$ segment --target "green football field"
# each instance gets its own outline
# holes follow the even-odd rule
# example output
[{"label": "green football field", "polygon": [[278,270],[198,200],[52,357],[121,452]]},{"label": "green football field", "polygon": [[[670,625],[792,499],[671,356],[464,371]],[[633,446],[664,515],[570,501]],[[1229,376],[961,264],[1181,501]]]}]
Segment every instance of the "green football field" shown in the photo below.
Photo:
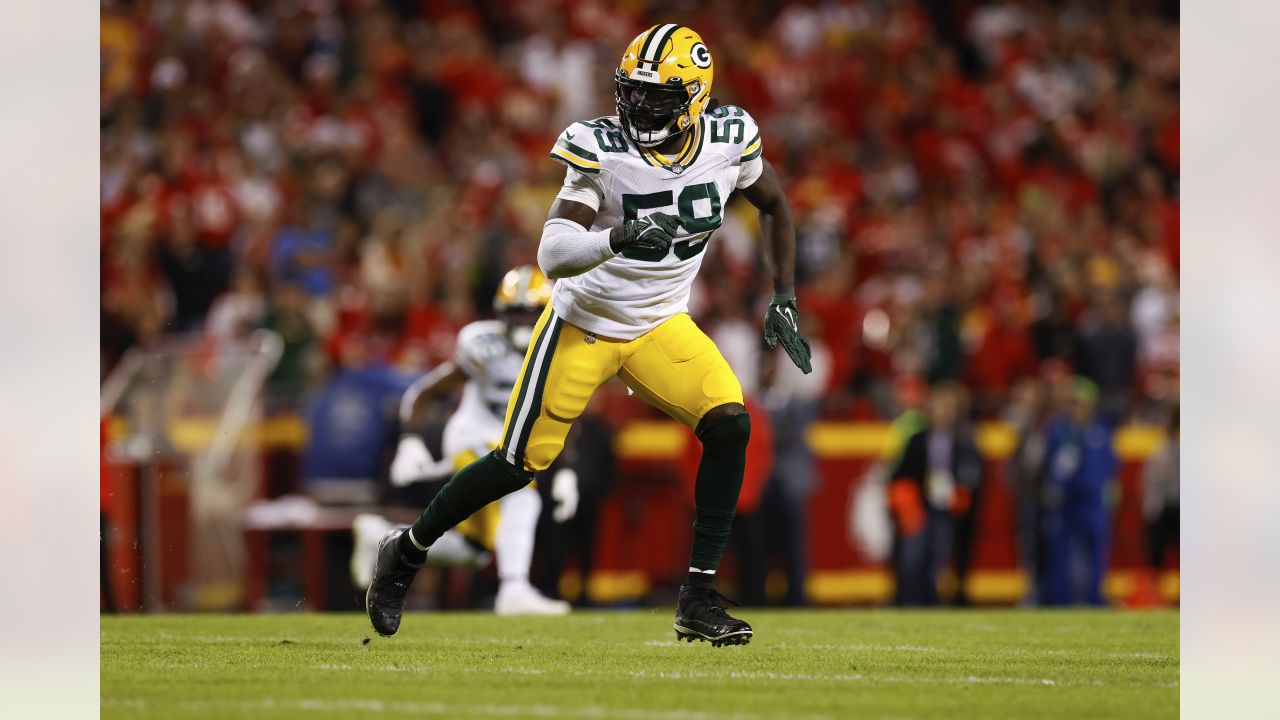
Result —
[{"label": "green football field", "polygon": [[622,612],[582,612],[563,618],[502,618],[476,613],[410,614],[396,639],[376,638],[362,615],[155,616],[105,617],[101,624],[101,690],[103,718],[351,718],[355,717],[568,718],[695,720],[770,718],[1134,718],[1177,716],[1179,692],[1178,613],[1169,612],[1067,611],[741,611],[757,630],[749,646],[714,648],[705,643],[675,642],[671,609]]}]

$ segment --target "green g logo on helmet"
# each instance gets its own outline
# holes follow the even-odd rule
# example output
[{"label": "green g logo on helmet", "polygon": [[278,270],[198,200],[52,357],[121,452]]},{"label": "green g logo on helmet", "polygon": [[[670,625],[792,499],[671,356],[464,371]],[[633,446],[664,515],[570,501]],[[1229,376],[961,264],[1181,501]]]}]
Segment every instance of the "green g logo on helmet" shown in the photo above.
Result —
[{"label": "green g logo on helmet", "polygon": [[708,49],[703,43],[699,42],[691,48],[690,55],[693,62],[698,68],[708,68],[711,64],[711,57]]}]

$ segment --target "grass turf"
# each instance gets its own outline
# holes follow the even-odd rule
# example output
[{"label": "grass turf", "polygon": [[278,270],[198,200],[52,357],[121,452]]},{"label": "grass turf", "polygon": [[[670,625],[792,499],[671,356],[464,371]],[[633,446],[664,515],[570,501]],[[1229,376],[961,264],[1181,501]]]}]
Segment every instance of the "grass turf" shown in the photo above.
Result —
[{"label": "grass turf", "polygon": [[1179,648],[1177,612],[1041,611],[741,611],[758,633],[749,646],[713,648],[707,643],[676,643],[669,610],[577,613],[565,618],[500,618],[481,613],[410,614],[396,639],[377,638],[362,615],[154,616],[103,617],[101,624],[102,718],[203,718],[502,717],[716,720],[724,718],[1140,718],[1178,715]]}]

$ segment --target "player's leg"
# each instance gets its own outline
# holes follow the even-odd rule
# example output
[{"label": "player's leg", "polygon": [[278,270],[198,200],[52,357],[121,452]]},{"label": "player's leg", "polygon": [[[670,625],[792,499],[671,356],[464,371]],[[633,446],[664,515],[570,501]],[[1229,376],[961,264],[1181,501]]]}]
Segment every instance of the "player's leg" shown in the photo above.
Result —
[{"label": "player's leg", "polygon": [[695,433],[702,445],[702,455],[696,475],[694,536],[690,559],[690,584],[709,584],[719,564],[727,544],[745,471],[746,449],[750,433],[750,419],[741,401],[719,404],[706,413],[695,428]]},{"label": "player's leg", "polygon": [[442,534],[488,504],[531,483],[535,471],[547,468],[561,450],[569,428],[598,386],[618,371],[619,343],[587,342],[585,332],[560,320],[549,306],[537,323],[520,378],[508,406],[502,445],[456,473],[408,531],[389,535],[382,544],[373,582],[366,599],[366,609],[377,632],[392,636],[398,628],[409,583],[425,561],[427,550]]},{"label": "player's leg", "polygon": [[[353,520],[353,551],[351,561],[351,573],[354,584],[360,588],[368,588],[372,580],[380,542],[388,533],[405,527],[373,513],[360,513]],[[465,527],[465,523],[457,528],[446,532],[433,544],[429,560],[431,565],[443,567],[481,567],[488,563],[492,546],[485,536]],[[445,427],[443,447],[445,456],[451,459],[454,473],[479,457],[467,441],[468,436],[475,435],[497,437],[500,432],[500,421],[497,428],[477,427],[476,419],[460,412],[453,415]],[[420,506],[429,503],[443,483],[439,480],[412,484],[400,489],[394,498],[394,505],[405,507]]]},{"label": "player's leg", "polygon": [[[435,564],[442,545],[453,535],[465,536],[469,542],[492,550],[496,555],[499,586],[494,609],[499,615],[556,615],[568,613],[571,608],[567,602],[547,598],[528,582],[535,541],[536,529],[542,506],[541,498],[533,485],[529,485],[483,507],[433,543],[427,557],[430,564]],[[474,453],[469,453],[471,462],[478,458]]]},{"label": "player's leg", "polygon": [[688,582],[681,588],[676,627],[678,637],[706,639],[716,644],[745,644],[753,634],[749,624],[729,616],[722,608],[724,599],[711,585],[727,544],[745,471],[746,449],[750,433],[750,418],[746,411],[739,382],[714,343],[684,314],[675,316],[633,343],[633,351],[625,360],[620,375],[637,394],[692,429],[704,448],[696,475],[694,536],[691,550]]},{"label": "player's leg", "polygon": [[569,429],[599,385],[618,371],[619,343],[589,340],[583,331],[562,321],[549,307],[539,322],[519,380],[509,402],[501,446],[460,471],[445,487],[412,528],[412,536],[406,538],[410,547],[425,548],[441,533],[481,507],[532,482],[534,473],[548,467],[560,453]]},{"label": "player's leg", "polygon": [[[512,463],[536,472],[549,467],[561,451],[572,423],[581,413],[597,387],[617,371],[620,343],[590,339],[578,328],[566,324],[540,391],[531,383],[532,393],[514,392],[503,434],[503,457]],[[564,614],[570,610],[569,603],[544,597],[529,581],[537,524],[542,506],[541,497],[530,484],[498,501],[501,511],[497,528],[496,545],[500,585],[494,608],[498,614]]]},{"label": "player's leg", "polygon": [[[451,416],[444,429],[442,440],[442,449],[446,457],[450,458],[455,475],[493,450],[501,436],[502,422],[485,409],[472,404],[463,404]],[[477,553],[482,553],[486,561],[495,550],[495,532],[499,513],[495,504],[489,504],[476,511],[432,543],[428,559],[430,564],[438,564],[437,555],[448,550],[452,544],[450,538],[456,536],[463,540],[463,544]]]},{"label": "player's leg", "polygon": [[[528,582],[535,541],[536,528],[542,505],[541,498],[532,484],[483,507],[435,542],[427,556],[433,563],[441,545],[452,533],[461,533],[495,552],[499,586],[494,608],[499,615],[555,615],[569,613],[569,603],[546,598]],[[467,459],[458,469],[479,458],[473,450],[462,454]],[[502,429],[501,425],[489,435],[501,438]],[[451,437],[446,430],[446,441]]]},{"label": "player's leg", "polygon": [[455,534],[466,536],[471,542],[493,550],[496,556],[499,586],[494,608],[499,615],[560,615],[570,612],[569,603],[545,597],[528,581],[535,541],[536,529],[542,506],[541,499],[534,485],[529,485],[483,507],[433,543],[427,556],[429,562],[434,564],[442,543]]},{"label": "player's leg", "polygon": [[496,545],[499,586],[494,609],[498,615],[561,615],[570,612],[570,603],[545,597],[529,580],[537,526],[542,507],[542,500],[537,490],[531,485],[505,496],[497,503],[501,511],[497,526]]},{"label": "player's leg", "polygon": [[[353,549],[350,565],[352,580],[357,588],[368,588],[372,581],[380,542],[388,533],[405,527],[394,523],[384,517],[371,513],[361,513],[353,519]],[[434,566],[479,568],[487,564],[490,557],[487,546],[473,541],[457,529],[445,532],[432,546],[428,563]]]}]

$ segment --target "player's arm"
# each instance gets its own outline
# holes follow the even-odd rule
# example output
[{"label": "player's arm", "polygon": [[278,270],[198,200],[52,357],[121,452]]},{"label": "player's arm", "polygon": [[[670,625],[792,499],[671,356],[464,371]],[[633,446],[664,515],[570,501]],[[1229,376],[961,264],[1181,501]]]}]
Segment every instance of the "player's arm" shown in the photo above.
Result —
[{"label": "player's arm", "polygon": [[768,161],[761,157],[756,160],[762,164],[759,177],[740,191],[758,209],[764,247],[772,273],[774,292],[764,322],[766,344],[772,349],[780,341],[793,362],[806,373],[812,372],[811,350],[798,325],[799,318],[794,287],[795,247],[795,230],[790,206],[776,173]]},{"label": "player's arm", "polygon": [[665,254],[679,225],[678,216],[656,213],[626,222],[622,226],[599,230],[590,230],[607,195],[607,175],[600,160],[602,150],[596,144],[594,131],[576,122],[558,138],[550,153],[552,159],[566,166],[565,181],[548,214],[538,252],[538,262],[546,277],[557,279],[580,275],[608,260],[631,249],[650,253],[657,250]]},{"label": "player's arm", "polygon": [[447,361],[438,366],[418,380],[406,390],[402,396],[399,411],[400,427],[407,432],[421,428],[426,421],[427,413],[433,403],[458,391],[464,386],[468,378],[465,372],[455,362]]},{"label": "player's arm", "polygon": [[680,224],[678,216],[662,213],[654,213],[605,230],[588,231],[597,213],[596,209],[580,202],[558,197],[549,212],[538,250],[538,263],[548,278],[556,279],[580,275],[611,258],[632,248],[637,250],[666,252]]},{"label": "player's arm", "polygon": [[770,263],[775,294],[794,295],[795,241],[795,230],[789,202],[773,167],[766,159],[760,158],[762,169],[760,176],[754,183],[741,190],[743,195],[758,211],[765,251]]},{"label": "player's arm", "polygon": [[[549,212],[538,250],[538,263],[545,275],[552,279],[557,279],[579,275],[602,263],[616,254],[612,246],[613,230],[593,231],[588,230],[594,221],[598,210],[582,202],[558,196]],[[572,177],[566,180],[566,189],[574,183]],[[572,176],[576,173],[571,169],[568,174]]]},{"label": "player's arm", "polygon": [[403,431],[390,470],[390,479],[393,485],[402,486],[447,475],[452,468],[447,458],[436,462],[426,445],[424,438],[417,432],[425,423],[428,410],[432,403],[457,391],[465,384],[468,378],[460,366],[453,362],[445,362],[424,376],[408,388],[402,396],[399,411],[400,424]]}]

